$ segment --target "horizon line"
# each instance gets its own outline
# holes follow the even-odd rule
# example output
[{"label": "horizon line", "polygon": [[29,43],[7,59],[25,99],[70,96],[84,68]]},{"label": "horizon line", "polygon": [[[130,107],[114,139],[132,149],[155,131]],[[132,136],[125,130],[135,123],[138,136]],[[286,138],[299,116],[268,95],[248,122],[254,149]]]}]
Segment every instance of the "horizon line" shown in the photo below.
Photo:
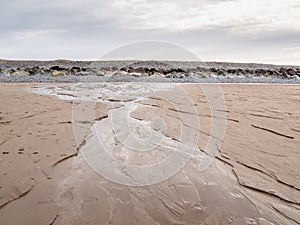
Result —
[{"label": "horizon line", "polygon": [[149,62],[153,61],[162,62],[176,62],[197,63],[214,63],[235,64],[248,64],[265,65],[286,66],[300,66],[300,63],[298,64],[289,63],[285,64],[278,64],[270,62],[247,62],[243,61],[243,62],[223,61],[211,61],[191,60],[182,60],[162,59],[149,59],[145,60],[139,59],[65,59],[61,58],[53,59],[23,59],[25,58],[16,59],[0,58],[0,61],[29,61],[50,62],[60,61],[71,62],[98,62],[96,61],[103,62],[117,62],[134,61]]}]

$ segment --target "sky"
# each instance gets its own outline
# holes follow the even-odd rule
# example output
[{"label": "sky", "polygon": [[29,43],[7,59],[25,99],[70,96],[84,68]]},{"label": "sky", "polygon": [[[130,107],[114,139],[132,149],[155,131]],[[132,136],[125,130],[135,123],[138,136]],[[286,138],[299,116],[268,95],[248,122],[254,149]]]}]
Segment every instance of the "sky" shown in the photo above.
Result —
[{"label": "sky", "polygon": [[[177,46],[194,54],[202,61],[249,62],[300,65],[300,0],[144,0],[70,0],[66,1],[56,0],[49,1],[43,0],[0,0],[0,59],[37,59],[41,60],[58,59],[94,60],[99,59],[120,47],[127,50],[129,54],[133,49],[142,47],[131,43],[140,43],[144,41],[156,41]],[[145,45],[143,50],[148,51],[152,47]],[[160,53],[168,60],[169,54]],[[156,47],[156,51],[164,51],[163,48]],[[128,44],[131,48],[123,48]],[[122,56],[126,57],[123,50]]]}]

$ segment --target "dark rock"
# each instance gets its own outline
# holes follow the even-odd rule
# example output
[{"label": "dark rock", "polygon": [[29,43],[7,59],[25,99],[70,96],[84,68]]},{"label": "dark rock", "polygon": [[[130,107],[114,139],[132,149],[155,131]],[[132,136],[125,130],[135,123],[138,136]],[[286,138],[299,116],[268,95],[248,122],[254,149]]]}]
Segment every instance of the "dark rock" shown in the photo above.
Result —
[{"label": "dark rock", "polygon": [[230,74],[235,74],[236,71],[233,69],[228,69],[226,72]]},{"label": "dark rock", "polygon": [[14,69],[10,69],[9,72],[11,74],[17,71]]},{"label": "dark rock", "polygon": [[164,70],[163,73],[165,75],[167,75],[171,73],[171,71],[169,70]]},{"label": "dark rock", "polygon": [[270,70],[266,70],[266,75],[269,76],[273,76],[274,75],[274,71]]},{"label": "dark rock", "polygon": [[49,68],[51,69],[49,70],[63,71],[67,69],[63,68],[62,68],[58,66],[54,66]]},{"label": "dark rock", "polygon": [[247,70],[249,71],[249,74],[255,75],[255,71],[252,69]]},{"label": "dark rock", "polygon": [[30,74],[32,76],[40,74],[43,74],[44,72],[42,69],[37,66],[31,68],[29,68],[28,71]]},{"label": "dark rock", "polygon": [[135,70],[136,73],[143,73],[141,74],[146,73],[145,68],[141,67],[137,68]]},{"label": "dark rock", "polygon": [[145,73],[149,73],[149,68],[143,68],[144,72]]},{"label": "dark rock", "polygon": [[81,71],[81,68],[79,67],[72,67],[71,70],[73,73],[76,73]]},{"label": "dark rock", "polygon": [[210,71],[214,73],[217,73],[218,71],[218,69],[214,68],[210,68]]},{"label": "dark rock", "polygon": [[264,76],[265,75],[265,71],[262,69],[257,69],[253,72],[258,76]]},{"label": "dark rock", "polygon": [[177,72],[180,73],[185,73],[186,71],[180,68],[177,68]]},{"label": "dark rock", "polygon": [[296,71],[295,70],[290,68],[291,69],[288,69],[286,70],[287,74],[291,76],[296,75]]},{"label": "dark rock", "polygon": [[232,71],[232,75],[233,74],[237,75],[238,74],[238,70],[237,69],[233,69]]},{"label": "dark rock", "polygon": [[217,71],[217,75],[222,76],[226,75],[225,74],[225,71],[222,69],[221,69]]},{"label": "dark rock", "polygon": [[149,69],[148,73],[151,75],[153,75],[153,74],[158,72],[156,68],[153,68]]},{"label": "dark rock", "polygon": [[130,73],[134,73],[135,71],[136,70],[132,67],[128,67],[126,71]]},{"label": "dark rock", "polygon": [[240,69],[237,69],[237,74],[241,74],[239,75],[244,74],[245,74],[244,70]]}]

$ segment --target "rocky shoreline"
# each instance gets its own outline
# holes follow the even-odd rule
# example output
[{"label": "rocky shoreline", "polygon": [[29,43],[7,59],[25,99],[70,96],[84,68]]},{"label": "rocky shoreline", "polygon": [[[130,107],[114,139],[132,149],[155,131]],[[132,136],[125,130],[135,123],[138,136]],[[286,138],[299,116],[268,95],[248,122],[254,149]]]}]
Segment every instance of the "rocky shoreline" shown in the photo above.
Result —
[{"label": "rocky shoreline", "polygon": [[268,83],[300,83],[300,66],[285,66],[261,64],[215,63],[217,62],[186,62],[164,61],[70,61],[66,60],[46,61],[18,61],[0,60],[0,82],[87,82],[108,81],[112,82],[117,81],[154,81],[163,82],[167,81],[176,82],[216,82],[229,83],[236,82],[255,83],[259,82]]}]

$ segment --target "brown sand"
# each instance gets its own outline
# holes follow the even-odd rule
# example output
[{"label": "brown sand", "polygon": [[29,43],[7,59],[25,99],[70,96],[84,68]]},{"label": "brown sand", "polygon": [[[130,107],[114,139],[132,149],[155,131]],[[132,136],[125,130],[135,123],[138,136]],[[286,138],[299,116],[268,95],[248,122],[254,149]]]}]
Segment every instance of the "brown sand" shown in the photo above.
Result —
[{"label": "brown sand", "polygon": [[[0,224],[131,224],[258,224],[262,225],[275,224],[300,224],[300,85],[221,85],[222,91],[224,95],[227,115],[226,132],[223,143],[209,168],[204,171],[198,170],[199,159],[192,157],[185,167],[169,179],[160,183],[141,187],[126,186],[105,179],[90,168],[79,152],[79,147],[87,147],[86,140],[91,134],[89,130],[92,124],[107,117],[110,110],[120,107],[121,102],[132,100],[106,96],[107,103],[96,103],[95,115],[84,118],[77,117],[80,128],[74,130],[74,121],[72,117],[72,101],[64,101],[52,96],[33,94],[30,90],[31,85],[0,85],[0,92]],[[205,150],[212,124],[210,107],[203,93],[197,85],[185,84],[181,86],[195,103],[196,113],[173,108],[172,102],[182,103],[183,99],[173,91],[169,91],[168,99],[153,97],[139,101],[140,106],[129,115],[141,121],[149,121],[155,116],[159,116],[166,124],[165,135],[173,140],[180,141],[181,115],[194,115],[199,119],[200,127],[188,121],[183,125],[188,131],[193,130],[198,132],[201,141],[197,143],[200,152]],[[158,159],[146,153],[130,154],[127,161],[138,166]],[[161,149],[160,154],[167,157],[171,152],[166,149]],[[113,153],[118,157],[120,152],[117,143]],[[216,118],[220,122],[225,118]]]}]

